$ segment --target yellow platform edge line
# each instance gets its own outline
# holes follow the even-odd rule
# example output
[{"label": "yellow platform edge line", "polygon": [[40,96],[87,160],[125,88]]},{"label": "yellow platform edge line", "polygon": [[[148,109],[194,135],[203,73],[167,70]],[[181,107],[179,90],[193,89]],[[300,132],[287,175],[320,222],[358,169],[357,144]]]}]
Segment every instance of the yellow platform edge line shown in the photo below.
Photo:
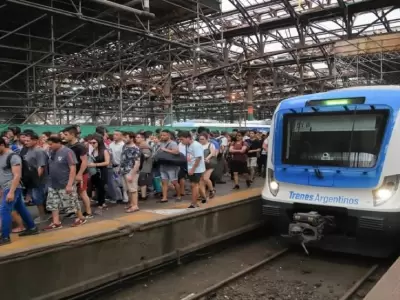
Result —
[{"label": "yellow platform edge line", "polygon": [[[39,235],[20,238],[13,235],[11,244],[0,247],[0,257],[4,257],[8,255],[34,250],[53,245],[57,245],[112,232],[117,230],[121,227],[134,223],[142,223],[160,220],[166,218],[171,218],[178,215],[165,215],[144,211],[140,211],[135,213],[123,215],[114,219],[104,220],[98,222],[88,223],[83,226],[76,228],[66,228],[61,230],[57,230],[39,234]],[[208,204],[202,205],[203,208],[220,206],[226,204],[251,198],[261,194],[262,188],[254,188],[241,191],[234,192],[228,195],[218,196],[211,200]],[[161,207],[158,209],[173,209],[186,208],[188,204],[177,204],[170,207]]]}]

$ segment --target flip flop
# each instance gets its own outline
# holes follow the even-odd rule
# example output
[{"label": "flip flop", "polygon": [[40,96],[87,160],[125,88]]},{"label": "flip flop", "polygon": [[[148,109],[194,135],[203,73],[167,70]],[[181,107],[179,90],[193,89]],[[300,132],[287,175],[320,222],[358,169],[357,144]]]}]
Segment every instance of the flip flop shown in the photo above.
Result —
[{"label": "flip flop", "polygon": [[24,228],[25,229],[18,228],[14,228],[12,231],[12,233],[17,234],[24,232],[26,229]]},{"label": "flip flop", "polygon": [[128,213],[132,213],[140,211],[140,209],[139,208],[135,209],[129,208],[131,209],[128,209],[124,212]]}]

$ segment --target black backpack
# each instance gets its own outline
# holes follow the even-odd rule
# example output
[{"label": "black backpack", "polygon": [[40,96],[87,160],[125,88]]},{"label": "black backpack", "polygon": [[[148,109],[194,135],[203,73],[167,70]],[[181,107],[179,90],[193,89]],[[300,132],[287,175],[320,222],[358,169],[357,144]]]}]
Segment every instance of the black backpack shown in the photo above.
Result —
[{"label": "black backpack", "polygon": [[[21,178],[21,182],[25,188],[34,188],[39,186],[39,178],[38,173],[36,168],[29,167],[25,161],[21,158],[22,163],[21,172],[22,170]],[[15,153],[10,153],[7,157],[6,161],[6,165],[4,168],[5,170],[9,170],[12,168],[11,164],[11,160],[13,156],[20,156],[19,154]]]},{"label": "black backpack", "polygon": [[6,163],[6,167],[5,165],[4,170],[8,170],[11,169],[11,161],[12,157],[16,155],[16,156],[20,156],[16,153],[12,152],[7,156]]},{"label": "black backpack", "polygon": [[146,159],[143,153],[142,152],[141,150],[140,153],[140,164],[139,171],[142,170],[143,165]]},{"label": "black backpack", "polygon": [[[22,162],[22,168],[21,181],[24,187],[29,189],[34,188],[36,188],[40,186],[40,179],[37,168],[33,167],[35,166],[30,165],[28,161],[24,160],[24,154],[25,156],[28,150],[24,147],[19,154],[21,158]],[[10,156],[10,160],[11,162],[11,158]]]}]

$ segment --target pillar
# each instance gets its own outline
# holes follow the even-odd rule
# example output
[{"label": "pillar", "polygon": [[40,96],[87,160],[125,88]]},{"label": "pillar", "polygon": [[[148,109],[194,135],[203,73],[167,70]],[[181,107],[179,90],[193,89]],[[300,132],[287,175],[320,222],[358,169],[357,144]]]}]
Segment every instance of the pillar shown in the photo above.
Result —
[{"label": "pillar", "polygon": [[247,104],[247,120],[250,121],[254,120],[254,116],[253,97],[253,93],[254,77],[253,73],[249,71],[247,75],[247,96],[246,100]]}]

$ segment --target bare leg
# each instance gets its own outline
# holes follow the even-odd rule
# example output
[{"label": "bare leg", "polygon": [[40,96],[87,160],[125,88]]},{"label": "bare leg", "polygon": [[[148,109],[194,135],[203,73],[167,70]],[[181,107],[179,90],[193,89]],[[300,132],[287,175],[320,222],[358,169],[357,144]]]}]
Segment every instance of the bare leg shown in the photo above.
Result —
[{"label": "bare leg", "polygon": [[181,197],[181,192],[180,194],[181,190],[179,189],[181,189],[179,184],[178,181],[173,181],[172,184],[173,184],[177,195],[177,199],[180,199]]},{"label": "bare leg", "polygon": [[238,172],[234,172],[233,176],[234,174],[234,183],[235,185],[239,185],[239,173]]},{"label": "bare leg", "polygon": [[191,183],[192,194],[191,203],[193,206],[197,206],[197,201],[199,194],[199,184],[197,183]]},{"label": "bare leg", "polygon": [[147,196],[147,186],[145,185],[140,187],[141,191],[141,194],[142,198],[146,198]]},{"label": "bare leg", "polygon": [[84,205],[86,213],[91,215],[92,213],[90,201],[89,197],[86,191],[80,191],[80,193],[79,193]]},{"label": "bare leg", "polygon": [[52,211],[52,223],[55,224],[60,224],[59,212],[57,209],[56,211]]},{"label": "bare leg", "polygon": [[18,226],[14,229],[17,230],[23,230],[25,229],[22,219],[19,214],[15,211],[12,211],[12,219],[17,225]]},{"label": "bare leg", "polygon": [[168,192],[169,184],[168,180],[162,180],[162,200],[160,201],[166,201],[168,198]]},{"label": "bare leg", "polygon": [[136,209],[140,208],[138,206],[138,193],[136,192],[130,192],[129,194],[131,209]]},{"label": "bare leg", "polygon": [[180,190],[180,195],[183,196],[185,195],[185,180],[183,177],[182,180],[181,178],[179,182]]},{"label": "bare leg", "polygon": [[210,177],[214,169],[209,169],[205,171],[203,175],[204,181],[205,184],[209,191],[213,191],[214,188],[211,179],[210,181]]}]

